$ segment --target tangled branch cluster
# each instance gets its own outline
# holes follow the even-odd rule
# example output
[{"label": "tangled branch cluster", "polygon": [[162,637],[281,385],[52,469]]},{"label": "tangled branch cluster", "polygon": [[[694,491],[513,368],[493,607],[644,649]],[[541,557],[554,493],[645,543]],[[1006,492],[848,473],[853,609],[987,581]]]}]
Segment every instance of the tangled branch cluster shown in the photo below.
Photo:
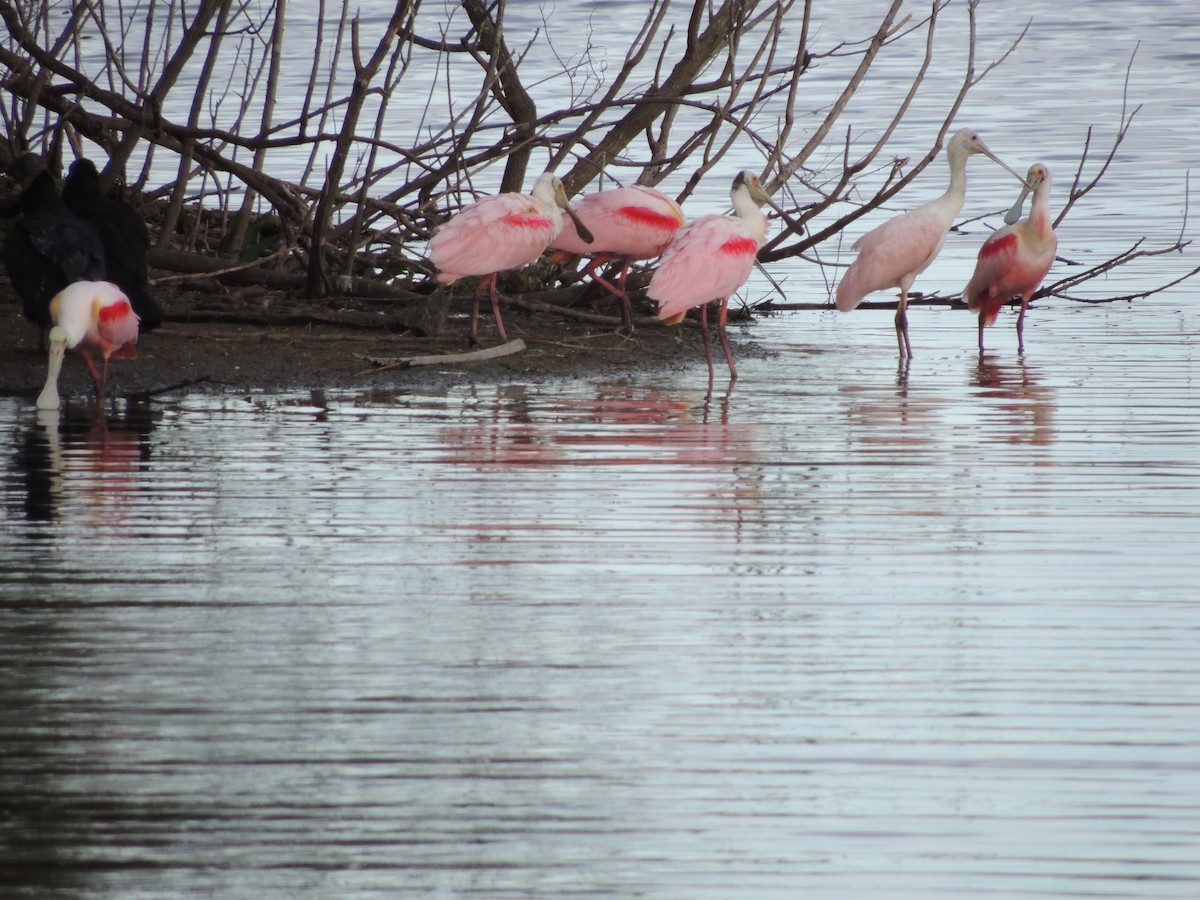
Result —
[{"label": "tangled branch cluster", "polygon": [[[323,296],[365,271],[419,286],[431,272],[420,252],[435,226],[482,190],[519,190],[531,180],[533,160],[547,156],[571,194],[602,177],[652,186],[684,175],[681,202],[737,146],[761,156],[764,186],[786,196],[784,226],[759,254],[763,263],[802,255],[819,260],[820,246],[903,189],[935,158],[968,91],[1013,51],[976,70],[975,0],[933,0],[924,19],[900,18],[901,0],[892,0],[859,43],[815,47],[810,36],[814,0],[651,0],[622,40],[623,54],[615,66],[593,45],[562,47],[550,20],[513,46],[513,6],[502,0],[397,0],[392,8],[365,18],[349,0],[297,12],[283,0],[154,0],[139,4],[0,0],[7,36],[0,45],[7,104],[0,110],[10,141],[0,149],[0,164],[31,148],[60,156],[63,137],[99,148],[108,158],[106,183],[122,177],[142,197],[165,202],[158,247],[217,253],[233,264],[304,272],[308,296]],[[959,88],[924,156],[912,162],[881,156],[931,68],[939,18],[964,14],[970,31]],[[871,122],[871,142],[857,141],[841,120],[874,63],[901,41],[907,54],[924,42],[909,83],[885,122]],[[800,109],[801,86],[813,67],[834,59],[853,62],[843,87],[820,108]],[[1114,147],[1093,175],[1085,178],[1086,147],[1062,214],[1098,183],[1137,109],[1124,111]],[[1171,248],[1130,251],[1092,270],[1090,278],[1139,256],[1181,250],[1183,239]],[[882,171],[882,183],[864,190],[862,176]],[[1077,288],[1081,275],[1042,292]]]}]

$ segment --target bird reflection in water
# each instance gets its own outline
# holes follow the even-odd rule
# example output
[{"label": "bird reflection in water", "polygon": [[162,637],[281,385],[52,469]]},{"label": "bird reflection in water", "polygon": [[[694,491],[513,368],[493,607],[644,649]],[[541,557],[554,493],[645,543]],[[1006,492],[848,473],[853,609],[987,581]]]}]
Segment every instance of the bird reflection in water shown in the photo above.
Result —
[{"label": "bird reflection in water", "polygon": [[461,528],[476,540],[496,540],[520,534],[562,533],[562,541],[572,541],[589,502],[612,514],[607,497],[609,472],[637,481],[639,490],[669,518],[685,509],[688,522],[713,521],[735,532],[764,515],[761,448],[763,441],[757,423],[733,421],[728,404],[700,406],[660,390],[619,384],[597,386],[593,396],[551,397],[511,386],[496,387],[502,399],[480,403],[490,414],[441,429],[438,441],[450,493],[456,486],[469,485],[469,497],[463,497]]},{"label": "bird reflection in water", "polygon": [[982,353],[972,371],[971,385],[979,389],[978,395],[997,414],[989,418],[989,425],[981,429],[981,434],[985,439],[1011,444],[1050,445],[1054,437],[1053,420],[1055,408],[1055,390],[1040,384],[1037,368],[1028,364],[1023,357],[1001,363],[996,355]]},{"label": "bird reflection in water", "polygon": [[744,432],[754,426],[729,421],[729,403],[706,401],[702,407],[671,394],[624,385],[598,387],[595,397],[548,398],[513,385],[496,387],[504,399],[480,404],[491,410],[490,417],[443,429],[442,449],[448,462],[475,465],[485,470],[538,465],[622,465],[661,462],[666,452],[676,463],[694,465],[723,465],[744,451],[737,448],[747,446]]},{"label": "bird reflection in water", "polygon": [[100,520],[110,527],[122,517],[121,511],[138,482],[137,474],[150,458],[149,436],[155,427],[151,410],[146,404],[128,404],[120,417],[97,418],[89,406],[67,406],[62,412],[40,410],[17,446],[15,468],[24,478],[23,512],[25,519],[32,522],[58,521],[68,508],[85,520]]}]

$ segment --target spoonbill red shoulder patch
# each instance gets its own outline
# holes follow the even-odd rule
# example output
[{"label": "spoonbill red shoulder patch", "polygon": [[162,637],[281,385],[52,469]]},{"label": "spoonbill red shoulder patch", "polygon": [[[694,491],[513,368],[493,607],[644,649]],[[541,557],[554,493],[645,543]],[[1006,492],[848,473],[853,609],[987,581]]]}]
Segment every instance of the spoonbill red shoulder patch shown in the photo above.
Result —
[{"label": "spoonbill red shoulder patch", "polygon": [[620,208],[619,212],[621,216],[635,223],[647,225],[657,228],[670,229],[676,228],[681,224],[676,216],[639,206],[627,206]]},{"label": "spoonbill red shoulder patch", "polygon": [[752,238],[746,237],[738,237],[729,239],[720,245],[719,250],[723,254],[739,256],[746,255],[755,255],[758,249],[758,245]]},{"label": "spoonbill red shoulder patch", "polygon": [[123,300],[101,306],[99,310],[98,317],[100,322],[110,322],[122,319],[132,314],[132,310],[128,301],[124,300]]},{"label": "spoonbill red shoulder patch", "polygon": [[980,257],[985,258],[1010,249],[1017,243],[1017,237],[1015,233],[1010,233],[1001,237],[986,241],[980,251]]}]

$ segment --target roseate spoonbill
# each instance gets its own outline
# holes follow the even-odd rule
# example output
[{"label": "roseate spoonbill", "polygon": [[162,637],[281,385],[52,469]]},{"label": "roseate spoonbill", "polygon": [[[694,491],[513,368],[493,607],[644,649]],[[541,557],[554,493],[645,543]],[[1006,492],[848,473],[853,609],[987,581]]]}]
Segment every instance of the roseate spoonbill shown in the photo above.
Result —
[{"label": "roseate spoonbill", "polygon": [[149,331],[162,325],[163,309],[150,293],[148,276],[147,255],[150,245],[150,234],[143,217],[127,203],[104,196],[101,190],[99,172],[89,159],[79,159],[71,164],[62,192],[62,199],[70,211],[96,228],[104,248],[105,280],[117,284],[128,298],[138,318],[141,331]]},{"label": "roseate spoonbill", "polygon": [[[993,233],[980,248],[974,273],[963,293],[969,310],[978,311],[978,344],[980,353],[984,352],[984,327],[994,323],[1002,305],[1017,294],[1022,298],[1016,327],[1019,353],[1023,353],[1023,322],[1031,295],[1037,290],[1055,259],[1057,244],[1049,209],[1051,182],[1047,167],[1040,162],[1029,167],[1027,178],[1016,202],[1005,218],[1006,225]],[[1024,199],[1031,191],[1033,195],[1029,217],[1020,221]]]},{"label": "roseate spoonbill", "polygon": [[[633,323],[631,303],[626,288],[628,272],[632,262],[659,257],[685,219],[684,213],[675,200],[650,187],[635,185],[606,190],[587,195],[573,204],[574,211],[595,237],[591,244],[582,240],[569,217],[564,212],[562,232],[549,244],[559,261],[586,256],[592,257],[583,272],[621,300],[623,327],[632,328]],[[616,286],[597,272],[600,267],[613,258],[620,261],[620,275]]]},{"label": "roseate spoonbill", "polygon": [[[548,171],[540,176],[530,194],[510,192],[489,196],[465,207],[437,230],[429,244],[430,258],[437,270],[437,282],[448,285],[465,276],[483,275],[475,291],[470,328],[470,343],[477,343],[478,314],[481,295],[486,289],[489,293],[500,341],[507,341],[495,282],[499,273],[524,266],[536,261],[562,229],[562,211],[574,215],[560,180]],[[576,220],[576,228],[585,241],[592,237],[586,226]]]},{"label": "roseate spoonbill", "polygon": [[719,301],[718,333],[730,371],[731,383],[738,378],[726,331],[727,310],[730,297],[749,277],[767,231],[767,219],[759,207],[771,202],[756,176],[748,171],[742,171],[734,179],[731,190],[734,215],[705,215],[681,227],[665,251],[649,285],[648,296],[658,302],[658,315],[667,325],[682,321],[688,309],[699,306],[710,384],[713,378],[713,359],[707,320],[707,304]]},{"label": "roseate spoonbill", "polygon": [[[135,358],[138,333],[138,321],[128,298],[115,284],[99,281],[80,281],[67,286],[50,302],[50,311],[54,324],[49,333],[50,356],[46,383],[37,400],[37,408],[45,410],[58,410],[60,402],[57,384],[66,349],[75,350],[84,360],[92,378],[96,396],[96,410],[99,415],[103,408],[109,358],[115,356],[122,358]],[[98,371],[92,357],[94,353],[102,356],[102,368]]]},{"label": "roseate spoonbill", "polygon": [[982,153],[1019,179],[1019,175],[992,153],[975,130],[964,128],[954,134],[947,147],[947,158],[950,170],[950,183],[945,193],[937,199],[887,221],[860,237],[851,248],[859,253],[839,283],[836,293],[836,306],[843,311],[854,309],[868,293],[891,288],[899,288],[899,303],[895,318],[895,325],[901,358],[912,358],[912,352],[908,332],[906,311],[909,291],[916,277],[930,265],[941,250],[948,232],[964,203],[966,188],[966,162],[971,155]]},{"label": "roseate spoonbill", "polygon": [[71,213],[63,202],[54,179],[40,156],[27,152],[13,164],[12,173],[22,185],[19,203],[23,215],[11,227],[3,243],[3,260],[15,290],[22,302],[24,316],[39,327],[39,352],[44,348],[45,331],[53,325],[50,313],[50,302],[55,295],[73,281],[103,278],[105,270],[103,246],[94,227]]}]

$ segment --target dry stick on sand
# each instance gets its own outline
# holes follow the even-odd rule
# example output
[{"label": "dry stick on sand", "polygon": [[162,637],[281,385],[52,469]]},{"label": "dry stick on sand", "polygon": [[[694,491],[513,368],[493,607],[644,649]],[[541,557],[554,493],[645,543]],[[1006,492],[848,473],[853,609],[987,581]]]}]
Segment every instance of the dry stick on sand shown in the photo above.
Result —
[{"label": "dry stick on sand", "polygon": [[372,363],[372,368],[358,372],[359,376],[390,369],[484,361],[516,354],[524,351],[526,347],[524,341],[518,338],[497,346],[469,352],[408,357],[388,358],[367,356],[356,354],[356,357]]}]

